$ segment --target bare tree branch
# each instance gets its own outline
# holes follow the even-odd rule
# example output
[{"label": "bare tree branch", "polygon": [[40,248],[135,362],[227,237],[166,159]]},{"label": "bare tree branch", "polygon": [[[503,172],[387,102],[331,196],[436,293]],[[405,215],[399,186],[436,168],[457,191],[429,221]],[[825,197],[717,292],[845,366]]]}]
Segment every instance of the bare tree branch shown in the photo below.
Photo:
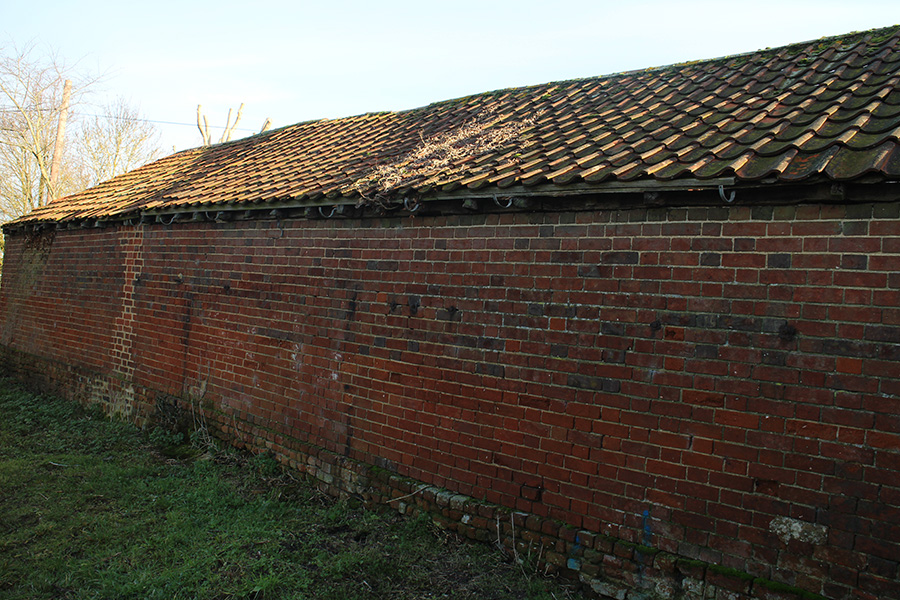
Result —
[{"label": "bare tree branch", "polygon": [[225,129],[220,139],[220,143],[230,141],[232,133],[234,129],[238,124],[241,118],[243,109],[244,107],[244,103],[241,103],[236,115],[234,123],[230,125],[231,112],[231,108],[229,111]]},{"label": "bare tree branch", "polygon": [[202,137],[202,146],[210,146],[210,139],[208,123],[204,114],[202,116],[202,108],[199,103],[197,106],[197,125]]},{"label": "bare tree branch", "polygon": [[[240,121],[245,103],[241,103],[238,109],[234,122],[231,122],[232,109],[229,109],[224,130],[218,142],[223,143],[231,140],[233,132]],[[197,112],[198,127],[202,137],[202,145],[207,146],[211,145],[209,129],[208,123],[205,115],[202,115],[201,105],[198,105]]]}]

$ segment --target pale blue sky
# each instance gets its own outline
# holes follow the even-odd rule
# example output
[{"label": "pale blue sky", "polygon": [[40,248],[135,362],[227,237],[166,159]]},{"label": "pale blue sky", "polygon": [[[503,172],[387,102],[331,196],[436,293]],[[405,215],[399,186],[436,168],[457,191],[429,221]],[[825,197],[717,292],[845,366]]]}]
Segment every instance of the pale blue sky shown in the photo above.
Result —
[{"label": "pale blue sky", "polygon": [[438,101],[501,88],[535,84],[716,57],[900,23],[900,1],[760,1],[735,3],[719,1],[519,1],[461,0],[450,2],[387,0],[367,2],[336,0],[324,2],[257,0],[250,2],[171,0],[140,2],[93,0],[28,2],[0,0],[0,46],[35,44],[38,50],[54,48],[66,61],[105,76],[101,89],[110,96],[124,96],[139,106],[147,119],[187,124],[183,126],[159,124],[166,151],[197,146],[201,139],[194,124],[197,104],[202,103],[212,125],[223,125],[229,108],[245,103],[240,136],[257,131],[268,116],[276,127],[312,119],[412,108]]}]

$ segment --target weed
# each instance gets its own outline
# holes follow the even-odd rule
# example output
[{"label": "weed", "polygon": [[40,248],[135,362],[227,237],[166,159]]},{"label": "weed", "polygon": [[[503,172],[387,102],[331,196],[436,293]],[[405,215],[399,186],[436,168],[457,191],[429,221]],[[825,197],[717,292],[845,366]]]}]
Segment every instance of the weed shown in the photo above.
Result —
[{"label": "weed", "polygon": [[183,433],[179,432],[172,432],[160,427],[156,427],[151,430],[148,437],[151,444],[163,448],[170,446],[176,446],[181,445],[184,441]]}]

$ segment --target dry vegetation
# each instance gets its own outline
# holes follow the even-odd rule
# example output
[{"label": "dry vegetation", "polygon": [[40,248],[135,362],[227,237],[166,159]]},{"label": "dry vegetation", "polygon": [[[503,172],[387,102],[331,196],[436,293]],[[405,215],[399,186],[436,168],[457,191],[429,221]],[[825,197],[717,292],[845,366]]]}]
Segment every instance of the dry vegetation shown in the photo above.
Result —
[{"label": "dry vegetation", "polygon": [[377,201],[414,182],[424,180],[439,174],[448,174],[465,167],[467,160],[487,154],[505,146],[516,140],[527,130],[532,127],[540,114],[535,114],[525,119],[504,121],[502,116],[498,116],[495,108],[485,110],[460,126],[428,138],[422,137],[420,143],[410,152],[392,163],[375,167],[371,173],[355,182],[353,188],[360,193],[365,201]]}]

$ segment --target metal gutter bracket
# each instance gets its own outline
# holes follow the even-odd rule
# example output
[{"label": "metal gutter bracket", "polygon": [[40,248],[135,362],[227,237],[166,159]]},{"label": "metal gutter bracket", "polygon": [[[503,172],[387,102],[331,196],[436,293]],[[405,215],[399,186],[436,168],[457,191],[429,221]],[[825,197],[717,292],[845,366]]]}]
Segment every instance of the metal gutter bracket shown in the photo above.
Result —
[{"label": "metal gutter bracket", "polygon": [[727,203],[731,203],[734,201],[736,192],[732,190],[728,197],[725,196],[724,186],[719,184],[718,189],[719,195],[722,200]]}]

